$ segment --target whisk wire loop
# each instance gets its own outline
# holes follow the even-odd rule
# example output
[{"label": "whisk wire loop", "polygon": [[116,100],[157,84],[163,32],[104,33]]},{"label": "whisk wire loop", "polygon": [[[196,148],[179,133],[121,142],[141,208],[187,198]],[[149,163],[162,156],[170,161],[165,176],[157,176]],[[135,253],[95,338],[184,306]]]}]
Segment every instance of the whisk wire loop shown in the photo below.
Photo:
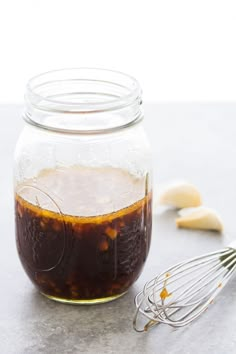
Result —
[{"label": "whisk wire loop", "polygon": [[[181,327],[190,323],[201,315],[205,311],[229,280],[236,269],[236,250],[235,245],[229,247],[181,262],[171,267],[146,283],[142,291],[137,294],[135,298],[135,302],[136,310],[133,323],[135,330],[139,332],[145,331],[151,327],[159,323],[163,323],[175,327]],[[138,323],[142,322],[146,319],[145,323],[139,329]]]}]

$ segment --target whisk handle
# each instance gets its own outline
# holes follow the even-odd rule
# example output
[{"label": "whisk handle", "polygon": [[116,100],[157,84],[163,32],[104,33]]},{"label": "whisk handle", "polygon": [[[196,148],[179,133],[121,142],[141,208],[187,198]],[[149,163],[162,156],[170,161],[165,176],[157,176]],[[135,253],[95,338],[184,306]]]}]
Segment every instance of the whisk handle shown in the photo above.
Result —
[{"label": "whisk handle", "polygon": [[236,250],[236,240],[232,241],[228,246],[230,248],[232,248]]}]

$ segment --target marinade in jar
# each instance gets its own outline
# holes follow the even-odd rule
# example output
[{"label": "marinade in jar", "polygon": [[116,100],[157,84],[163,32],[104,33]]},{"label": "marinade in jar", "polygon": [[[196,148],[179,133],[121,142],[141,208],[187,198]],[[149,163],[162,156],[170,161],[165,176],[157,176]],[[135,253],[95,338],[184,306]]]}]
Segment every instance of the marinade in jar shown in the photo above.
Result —
[{"label": "marinade in jar", "polygon": [[73,167],[42,170],[35,179],[30,179],[17,186],[15,197],[16,223],[16,234],[17,246],[21,262],[30,279],[43,294],[59,301],[77,303],[103,302],[111,300],[123,294],[134,282],[140,274],[148,254],[150,244],[152,219],[151,210],[151,193],[147,187],[147,177],[135,177],[125,170],[109,167],[102,168],[74,166]]}]

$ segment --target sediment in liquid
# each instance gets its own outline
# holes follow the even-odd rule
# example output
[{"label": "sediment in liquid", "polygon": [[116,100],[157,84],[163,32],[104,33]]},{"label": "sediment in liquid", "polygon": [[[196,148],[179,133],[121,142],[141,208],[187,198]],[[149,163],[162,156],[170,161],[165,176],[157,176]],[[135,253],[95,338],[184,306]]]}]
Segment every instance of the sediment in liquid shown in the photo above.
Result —
[{"label": "sediment in liquid", "polygon": [[22,264],[33,283],[45,294],[59,299],[73,301],[100,299],[118,295],[126,291],[138,277],[148,254],[151,234],[151,193],[146,191],[146,178],[136,178],[124,170],[113,168],[94,168],[75,166],[72,167],[41,171],[37,177],[18,186],[15,199],[16,203],[16,234],[18,250]]}]

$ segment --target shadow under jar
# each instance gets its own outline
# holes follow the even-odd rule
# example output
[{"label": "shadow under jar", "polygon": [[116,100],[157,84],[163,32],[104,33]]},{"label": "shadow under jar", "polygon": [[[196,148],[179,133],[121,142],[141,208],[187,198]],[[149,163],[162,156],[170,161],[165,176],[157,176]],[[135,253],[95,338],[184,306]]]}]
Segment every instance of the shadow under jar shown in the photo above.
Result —
[{"label": "shadow under jar", "polygon": [[30,80],[27,86],[24,117],[26,123],[17,143],[15,154],[15,211],[17,248],[22,265],[31,280],[41,293],[54,300],[71,303],[88,304],[110,301],[124,294],[139,276],[147,257],[150,245],[152,218],[151,160],[150,147],[141,123],[143,116],[141,108],[141,92],[138,82],[128,75],[107,70],[82,68],[54,71],[40,75]]}]

